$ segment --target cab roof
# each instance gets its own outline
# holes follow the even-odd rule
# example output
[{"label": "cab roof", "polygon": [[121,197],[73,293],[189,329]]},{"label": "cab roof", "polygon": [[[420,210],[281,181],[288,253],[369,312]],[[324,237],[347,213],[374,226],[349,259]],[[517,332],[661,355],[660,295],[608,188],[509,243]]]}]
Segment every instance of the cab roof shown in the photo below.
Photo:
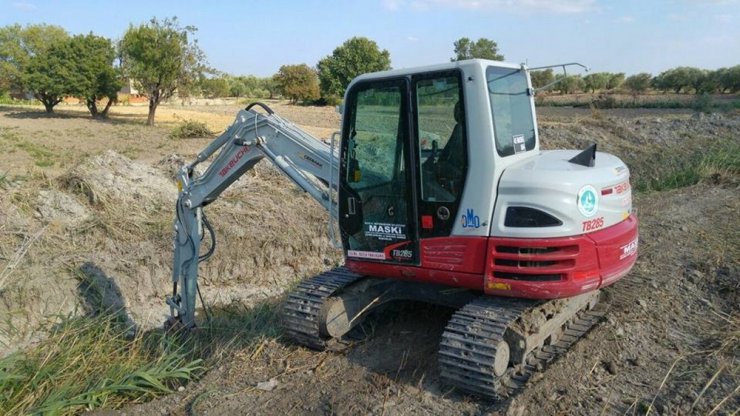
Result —
[{"label": "cab roof", "polygon": [[468,73],[473,72],[478,68],[485,70],[486,67],[492,66],[506,68],[517,69],[522,68],[526,69],[525,64],[517,64],[508,62],[480,59],[465,60],[433,65],[405,68],[395,69],[384,71],[375,72],[363,74],[355,78],[350,85],[360,81],[398,77],[423,73],[441,71],[459,68]]}]

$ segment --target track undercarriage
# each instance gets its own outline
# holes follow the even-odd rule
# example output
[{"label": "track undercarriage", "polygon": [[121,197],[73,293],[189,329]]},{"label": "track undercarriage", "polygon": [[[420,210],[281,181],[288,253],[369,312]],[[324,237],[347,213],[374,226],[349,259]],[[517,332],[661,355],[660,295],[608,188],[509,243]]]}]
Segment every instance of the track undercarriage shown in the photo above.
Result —
[{"label": "track undercarriage", "polygon": [[344,268],[337,268],[302,282],[289,296],[283,308],[283,325],[287,337],[310,348],[322,350],[329,347],[353,328],[374,308],[394,300],[414,300],[443,305],[457,309],[449,321],[442,336],[438,353],[440,377],[447,384],[468,393],[489,399],[499,399],[509,397],[525,385],[531,376],[563,353],[600,321],[605,311],[598,304],[600,292],[596,291],[567,299],[539,301],[482,296],[476,292],[442,286],[360,276]]}]

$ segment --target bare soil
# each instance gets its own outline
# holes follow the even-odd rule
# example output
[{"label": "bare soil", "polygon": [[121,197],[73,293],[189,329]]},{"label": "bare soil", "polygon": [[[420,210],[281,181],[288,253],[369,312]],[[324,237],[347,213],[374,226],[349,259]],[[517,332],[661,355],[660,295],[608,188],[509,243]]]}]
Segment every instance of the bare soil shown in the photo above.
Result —
[{"label": "bare soil", "polygon": [[[610,310],[607,318],[511,400],[493,404],[462,395],[440,384],[436,365],[437,343],[452,310],[415,303],[389,305],[351,334],[349,347],[341,351],[316,353],[265,333],[255,344],[232,339],[203,378],[168,396],[106,414],[515,414],[733,414],[740,406],[738,361],[740,341],[740,202],[737,176],[719,176],[713,180],[677,190],[636,195],[634,203],[641,222],[639,261],[630,275],[604,291]],[[47,116],[38,108],[0,107],[0,191],[0,354],[33,345],[60,316],[86,313],[102,297],[109,306],[126,308],[130,320],[143,330],[156,330],[167,313],[163,299],[169,288],[172,206],[175,190],[171,174],[183,160],[190,160],[211,139],[169,140],[167,131],[180,119],[204,120],[214,131],[223,131],[240,106],[170,106],[159,109],[160,127],[146,128],[144,107],[113,107],[111,121],[91,121],[80,107],[60,107],[59,115]],[[215,310],[229,310],[236,321],[252,322],[257,311],[277,311],[283,293],[299,280],[341,263],[341,256],[325,238],[326,213],[266,163],[261,163],[206,210],[220,240],[215,256],[201,268],[204,297]],[[539,113],[543,147],[583,147],[591,141],[625,159],[636,176],[649,174],[655,155],[722,140],[740,142],[740,116],[734,114],[702,116],[674,111],[543,109]],[[339,116],[331,109],[272,104],[277,113],[324,139],[338,128]]]}]

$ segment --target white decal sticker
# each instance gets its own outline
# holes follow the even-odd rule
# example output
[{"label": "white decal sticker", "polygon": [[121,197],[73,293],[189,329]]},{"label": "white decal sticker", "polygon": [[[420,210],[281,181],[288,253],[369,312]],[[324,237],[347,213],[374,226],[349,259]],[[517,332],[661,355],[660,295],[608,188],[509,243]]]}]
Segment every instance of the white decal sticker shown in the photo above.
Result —
[{"label": "white decal sticker", "polygon": [[371,259],[378,260],[386,260],[384,252],[374,252],[354,250],[348,250],[348,256],[351,257]]},{"label": "white decal sticker", "polygon": [[595,188],[590,185],[586,185],[579,190],[577,197],[577,206],[581,214],[586,217],[589,218],[595,215],[598,209],[598,195]]},{"label": "white decal sticker", "polygon": [[526,147],[524,135],[516,135],[512,137],[513,145],[515,154],[518,153],[526,151]]},{"label": "white decal sticker", "polygon": [[638,240],[636,237],[633,241],[626,245],[621,247],[620,248],[622,252],[620,256],[619,260],[622,260],[626,258],[636,254],[637,253],[638,245]]},{"label": "white decal sticker", "polygon": [[382,240],[406,240],[405,228],[406,226],[402,224],[376,223],[366,223],[365,232],[365,237],[373,237]]}]

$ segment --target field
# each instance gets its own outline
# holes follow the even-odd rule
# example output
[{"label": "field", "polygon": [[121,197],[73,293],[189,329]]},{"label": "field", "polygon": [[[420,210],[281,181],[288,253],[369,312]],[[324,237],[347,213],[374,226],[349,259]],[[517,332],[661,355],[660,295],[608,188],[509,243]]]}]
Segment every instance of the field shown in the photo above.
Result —
[{"label": "field", "polygon": [[[546,107],[538,113],[543,148],[582,148],[595,141],[601,150],[619,155],[630,167],[641,236],[638,262],[630,275],[604,292],[611,307],[606,319],[512,399],[498,403],[483,402],[447,389],[438,381],[435,346],[452,310],[418,304],[393,305],[374,314],[351,338],[343,351],[314,352],[281,340],[278,313],[283,295],[300,280],[342,263],[341,253],[332,248],[325,236],[327,215],[318,205],[264,161],[206,209],[220,241],[215,256],[200,268],[203,296],[210,307],[201,329],[187,340],[165,338],[159,329],[168,312],[163,300],[171,288],[171,225],[176,188],[172,176],[183,161],[191,160],[211,139],[170,139],[170,130],[182,120],[204,121],[215,133],[225,130],[240,107],[229,103],[218,105],[164,106],[157,112],[158,127],[145,127],[146,107],[115,106],[108,121],[90,120],[83,107],[59,105],[57,114],[48,117],[40,107],[0,107],[0,358],[0,414],[76,412],[94,408],[101,414],[513,414],[735,414],[740,407],[740,139],[740,113],[700,114],[690,110],[630,109],[600,110]],[[322,139],[338,128],[340,116],[331,109],[273,103],[274,111]]]}]

